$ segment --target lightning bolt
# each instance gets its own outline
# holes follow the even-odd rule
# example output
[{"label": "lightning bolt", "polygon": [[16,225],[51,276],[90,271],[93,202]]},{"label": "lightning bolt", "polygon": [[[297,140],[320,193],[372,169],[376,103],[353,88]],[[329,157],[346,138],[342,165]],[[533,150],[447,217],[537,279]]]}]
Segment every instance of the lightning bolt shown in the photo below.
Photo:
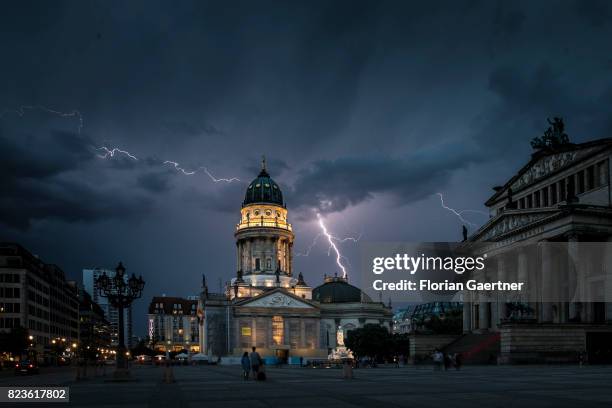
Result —
[{"label": "lightning bolt", "polygon": [[164,161],[164,164],[172,164],[175,168],[178,172],[179,171],[185,175],[191,175],[195,174],[195,171],[188,171],[181,167],[179,165],[177,162],[166,160],[168,161]]},{"label": "lightning bolt", "polygon": [[439,196],[442,208],[446,209],[455,215],[463,222],[473,227],[477,227],[478,225],[464,218],[463,214],[468,213],[480,214],[482,215],[489,216],[486,212],[475,210],[456,210],[447,206],[444,201],[443,194],[441,193],[435,193]]},{"label": "lightning bolt", "polygon": [[[342,278],[346,279],[348,274],[346,268],[342,263],[342,258],[347,259],[343,256],[342,256],[335,242],[335,237],[330,234],[327,229],[324,223],[323,219],[319,213],[317,213],[318,222],[324,236],[326,237],[330,246],[330,250],[328,252],[332,250],[335,252],[336,258],[336,262],[338,266],[342,271],[343,275]],[[349,240],[352,238],[347,238],[344,240]],[[351,240],[355,240],[354,238]]]},{"label": "lightning bolt", "polygon": [[193,175],[202,170],[214,183],[223,182],[230,183],[236,181],[240,181],[240,179],[235,177],[229,178],[216,178],[210,173],[206,167],[200,167],[195,170],[187,170],[182,167],[176,162],[166,160],[168,161],[164,161],[164,164],[170,164],[174,166],[176,170],[180,172],[185,175]]},{"label": "lightning bolt", "polygon": [[0,113],[0,119],[3,119],[6,114],[15,114],[21,117],[25,116],[26,110],[38,110],[52,114],[62,117],[73,117],[78,119],[79,123],[77,130],[80,135],[84,125],[84,119],[81,113],[77,110],[73,110],[69,112],[63,112],[49,108],[45,106],[41,105],[24,105],[16,109],[6,109]]},{"label": "lightning bolt", "polygon": [[127,156],[132,159],[137,161],[139,159],[138,158],[129,152],[118,148],[114,148],[110,149],[104,146],[103,146],[96,149],[104,151],[104,154],[98,155],[98,157],[105,159],[109,157],[114,157],[116,153],[120,153]]},{"label": "lightning bolt", "polygon": [[[74,110],[67,112],[60,111],[41,105],[23,105],[16,109],[6,109],[0,113],[0,120],[4,118],[7,114],[13,114],[23,118],[27,110],[38,110],[65,118],[77,118],[79,122],[77,130],[80,135],[84,125],[84,118],[80,111]],[[177,162],[167,160],[163,164],[170,164],[174,166],[176,170],[185,175],[193,175],[201,170],[215,183],[223,182],[230,183],[241,180],[235,177],[229,178],[217,178],[211,174],[209,170],[205,167],[199,167],[197,170],[189,171],[180,166]],[[126,156],[133,160],[137,161],[138,159],[135,155],[126,150],[121,149],[116,147],[112,148],[103,146],[95,148],[103,153],[97,155],[99,158],[106,159],[115,157],[116,154],[121,154]]]},{"label": "lightning bolt", "polygon": [[301,253],[296,253],[295,256],[302,256],[307,257],[311,254],[310,253],[314,247],[317,243],[318,239],[320,238],[322,234],[320,233],[318,233],[313,239],[313,240],[305,252]]},{"label": "lightning bolt", "polygon": [[[320,237],[324,235],[323,233],[317,233],[310,244],[305,251],[300,253],[296,253],[295,256],[299,256],[308,257],[313,249],[316,245]],[[353,237],[339,238],[332,235],[331,239],[338,243],[342,243],[347,241],[358,242],[362,236],[361,232],[357,237]],[[330,245],[327,251],[328,256],[331,254],[332,246]],[[344,259],[349,260],[343,256]]]},{"label": "lightning bolt", "polygon": [[210,177],[212,181],[216,183],[221,182],[225,182],[230,183],[234,181],[239,181],[241,180],[235,177],[229,178],[216,178],[204,167],[199,168],[202,169],[203,169],[206,174]]}]

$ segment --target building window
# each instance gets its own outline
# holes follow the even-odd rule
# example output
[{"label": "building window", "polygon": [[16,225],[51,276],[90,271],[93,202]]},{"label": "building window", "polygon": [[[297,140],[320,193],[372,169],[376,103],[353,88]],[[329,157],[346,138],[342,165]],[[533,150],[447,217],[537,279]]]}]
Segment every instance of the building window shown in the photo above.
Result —
[{"label": "building window", "polygon": [[534,207],[536,208],[540,208],[541,204],[541,191],[536,191],[534,194]]},{"label": "building window", "polygon": [[533,208],[533,205],[532,196],[530,195],[526,197],[526,208]]},{"label": "building window", "polygon": [[580,194],[584,193],[585,189],[585,174],[584,170],[582,170],[577,173],[578,182],[577,185],[577,193]]},{"label": "building window", "polygon": [[255,270],[258,271],[259,271],[261,267],[260,262],[260,258],[255,258]]},{"label": "building window", "polygon": [[289,342],[290,348],[295,349],[300,348],[300,342],[301,332],[300,321],[298,320],[293,320],[289,322]]},{"label": "building window", "polygon": [[565,201],[566,199],[566,190],[565,179],[562,180],[558,182],[559,186],[559,201]]},{"label": "building window", "polygon": [[598,186],[604,186],[608,184],[608,168],[607,161],[602,161],[597,164],[598,176]]},{"label": "building window", "polygon": [[273,316],[272,321],[272,337],[274,345],[279,345],[283,344],[284,340],[284,324],[282,316]]},{"label": "building window", "polygon": [[558,201],[557,192],[557,184],[552,184],[550,187],[551,205],[555,205]]},{"label": "building window", "polygon": [[586,191],[590,190],[594,188],[594,166],[589,166],[586,171],[586,176],[587,174],[586,181]]},{"label": "building window", "polygon": [[249,321],[241,321],[240,324],[240,347],[245,348],[249,348],[252,344],[251,338],[252,334],[252,329]]},{"label": "building window", "polygon": [[267,258],[266,263],[266,268],[267,270],[271,270],[271,259],[269,258]]}]

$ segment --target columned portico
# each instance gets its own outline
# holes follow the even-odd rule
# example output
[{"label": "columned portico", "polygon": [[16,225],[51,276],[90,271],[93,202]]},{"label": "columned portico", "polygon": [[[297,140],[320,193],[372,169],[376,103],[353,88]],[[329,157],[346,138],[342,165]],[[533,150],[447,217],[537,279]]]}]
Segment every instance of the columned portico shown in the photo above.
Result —
[{"label": "columned portico", "polygon": [[[574,359],[580,349],[598,358],[602,351],[595,340],[586,341],[597,333],[599,337],[612,330],[605,322],[612,323],[612,307],[609,303],[584,301],[593,298],[593,293],[612,293],[611,283],[604,278],[606,271],[586,253],[582,253],[585,242],[612,242],[612,191],[610,187],[610,161],[612,157],[612,139],[603,139],[591,142],[542,148],[533,154],[531,161],[504,185],[495,188],[495,193],[486,203],[491,213],[491,219],[462,245],[481,244],[488,248],[489,261],[495,272],[493,276],[501,281],[526,282],[528,290],[518,295],[493,295],[489,298],[483,293],[464,299],[463,332],[499,331],[501,335],[503,361],[517,361],[528,355],[531,361],[536,361],[533,352],[546,358],[548,349],[568,359]],[[612,265],[612,255],[607,251],[605,265]],[[571,335],[561,338],[565,326]]]}]

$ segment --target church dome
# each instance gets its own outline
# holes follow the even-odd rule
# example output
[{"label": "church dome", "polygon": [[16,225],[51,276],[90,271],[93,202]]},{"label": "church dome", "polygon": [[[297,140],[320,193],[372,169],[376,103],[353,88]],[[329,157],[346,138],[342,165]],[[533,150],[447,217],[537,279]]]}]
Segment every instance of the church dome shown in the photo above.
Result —
[{"label": "church dome", "polygon": [[243,206],[258,203],[273,204],[281,206],[284,206],[282,193],[277,183],[271,178],[267,172],[264,164],[257,178],[252,181],[247,188],[244,201],[243,202]]},{"label": "church dome", "polygon": [[[349,284],[346,279],[338,277],[328,277],[323,284],[313,289],[312,296],[313,300],[323,303],[337,303],[360,302],[362,301],[362,291],[358,288]],[[371,299],[367,295],[363,294],[363,300],[367,302],[371,302]]]}]

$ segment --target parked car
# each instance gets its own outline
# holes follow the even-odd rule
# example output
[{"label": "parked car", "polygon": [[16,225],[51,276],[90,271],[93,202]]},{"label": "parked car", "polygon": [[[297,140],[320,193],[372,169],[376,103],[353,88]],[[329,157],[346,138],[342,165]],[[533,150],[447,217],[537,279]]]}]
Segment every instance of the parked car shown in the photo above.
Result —
[{"label": "parked car", "polygon": [[15,374],[18,375],[27,374],[25,375],[33,374],[37,374],[39,373],[39,369],[38,365],[35,360],[22,360],[18,362],[17,362],[15,366]]}]

